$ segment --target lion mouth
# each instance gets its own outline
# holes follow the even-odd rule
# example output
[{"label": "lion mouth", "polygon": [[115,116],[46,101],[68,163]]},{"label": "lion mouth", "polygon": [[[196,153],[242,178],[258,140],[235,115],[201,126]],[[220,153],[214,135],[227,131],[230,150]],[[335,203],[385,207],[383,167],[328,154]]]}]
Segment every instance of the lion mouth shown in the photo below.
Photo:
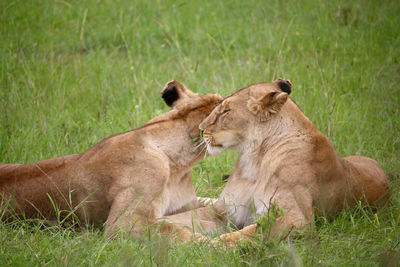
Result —
[{"label": "lion mouth", "polygon": [[204,139],[207,144],[208,145],[214,147],[223,148],[223,144],[216,144],[213,138],[211,137],[207,137],[209,138],[204,138]]}]

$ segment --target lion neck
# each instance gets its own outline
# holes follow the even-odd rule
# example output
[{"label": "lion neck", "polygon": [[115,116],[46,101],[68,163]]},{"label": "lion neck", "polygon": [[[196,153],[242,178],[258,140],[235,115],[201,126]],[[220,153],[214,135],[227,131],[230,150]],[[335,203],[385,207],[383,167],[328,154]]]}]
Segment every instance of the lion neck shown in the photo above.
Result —
[{"label": "lion neck", "polygon": [[198,127],[199,121],[197,120],[189,120],[185,118],[181,118],[163,122],[160,122],[153,126],[149,133],[151,136],[151,143],[165,154],[170,162],[171,171],[176,172],[187,172],[198,162],[205,157],[205,150],[200,143],[200,139]]},{"label": "lion neck", "polygon": [[269,176],[273,173],[275,168],[283,162],[287,163],[294,154],[300,153],[304,153],[304,149],[311,147],[310,138],[317,130],[311,122],[298,108],[292,101],[288,102],[283,109],[267,122],[256,122],[250,127],[248,132],[251,133],[251,137],[246,140],[240,148],[239,165],[241,169],[242,176],[252,179],[257,179],[258,177]]}]

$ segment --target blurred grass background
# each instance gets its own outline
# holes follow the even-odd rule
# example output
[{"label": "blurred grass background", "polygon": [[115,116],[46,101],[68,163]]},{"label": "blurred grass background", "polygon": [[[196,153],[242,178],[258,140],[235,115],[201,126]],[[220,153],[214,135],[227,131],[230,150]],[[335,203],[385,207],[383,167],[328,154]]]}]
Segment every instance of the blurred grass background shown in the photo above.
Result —
[{"label": "blurred grass background", "polygon": [[[399,184],[400,172],[400,2],[367,0],[257,1],[127,1],[2,0],[0,4],[0,142],[0,162],[26,163],[52,157],[82,152],[109,135],[140,126],[153,117],[168,110],[162,102],[159,92],[168,80],[177,79],[194,91],[201,93],[215,92],[226,95],[251,83],[274,80],[279,77],[291,80],[294,86],[291,96],[320,130],[329,137],[339,155],[360,154],[374,158],[382,164],[390,179],[392,190],[392,203],[378,212],[360,207],[340,213],[334,220],[316,219],[316,227],[298,238],[275,243],[261,241],[253,245],[227,251],[218,250],[204,245],[189,244],[184,246],[173,243],[163,244],[158,239],[105,241],[99,229],[79,231],[57,227],[30,226],[22,222],[0,224],[0,265],[20,266],[47,265],[87,266],[107,265],[175,265],[182,264],[206,266],[273,265],[357,265],[361,266],[397,264],[400,259],[399,245],[400,239]],[[217,157],[207,159],[194,168],[193,178],[198,194],[204,196],[217,196],[222,188],[221,175],[230,172],[237,155],[228,151]]]}]

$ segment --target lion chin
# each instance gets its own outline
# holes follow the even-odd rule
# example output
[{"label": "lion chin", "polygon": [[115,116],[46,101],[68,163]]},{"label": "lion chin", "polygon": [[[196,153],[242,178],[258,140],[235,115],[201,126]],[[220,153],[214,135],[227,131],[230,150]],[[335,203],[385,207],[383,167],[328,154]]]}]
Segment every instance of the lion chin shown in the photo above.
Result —
[{"label": "lion chin", "polygon": [[222,146],[213,146],[209,144],[207,146],[207,154],[211,156],[215,156],[221,153],[224,149]]}]

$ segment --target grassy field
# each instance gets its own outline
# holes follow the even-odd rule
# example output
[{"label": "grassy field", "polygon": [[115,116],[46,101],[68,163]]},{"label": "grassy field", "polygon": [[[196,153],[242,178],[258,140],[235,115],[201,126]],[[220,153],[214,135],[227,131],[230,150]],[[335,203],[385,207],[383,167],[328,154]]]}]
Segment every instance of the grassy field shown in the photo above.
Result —
[{"label": "grassy field", "polygon": [[[182,245],[150,236],[142,239],[121,239],[110,241],[105,240],[101,229],[85,229],[80,231],[57,226],[47,227],[22,221],[0,224],[0,266],[130,266],[134,265],[161,266],[240,266],[244,265],[353,266],[396,265],[400,263],[400,26],[400,1],[328,1],[316,0],[258,1],[133,1],[3,0],[0,5],[0,162],[26,163],[52,157],[82,152],[109,135],[140,126],[152,117],[168,110],[158,94],[168,80],[177,79],[199,93],[216,92],[226,95],[251,83],[274,80],[279,77],[291,80],[294,86],[291,96],[320,130],[328,136],[339,155],[360,154],[374,158],[382,164],[389,177],[392,190],[391,203],[377,212],[361,206],[342,212],[332,219],[316,218],[315,226],[294,238],[282,240],[259,240],[255,244],[226,250],[195,244]],[[217,196],[223,186],[220,175],[230,173],[237,155],[228,151],[217,157],[207,159],[194,168],[193,178],[199,196]]]}]

